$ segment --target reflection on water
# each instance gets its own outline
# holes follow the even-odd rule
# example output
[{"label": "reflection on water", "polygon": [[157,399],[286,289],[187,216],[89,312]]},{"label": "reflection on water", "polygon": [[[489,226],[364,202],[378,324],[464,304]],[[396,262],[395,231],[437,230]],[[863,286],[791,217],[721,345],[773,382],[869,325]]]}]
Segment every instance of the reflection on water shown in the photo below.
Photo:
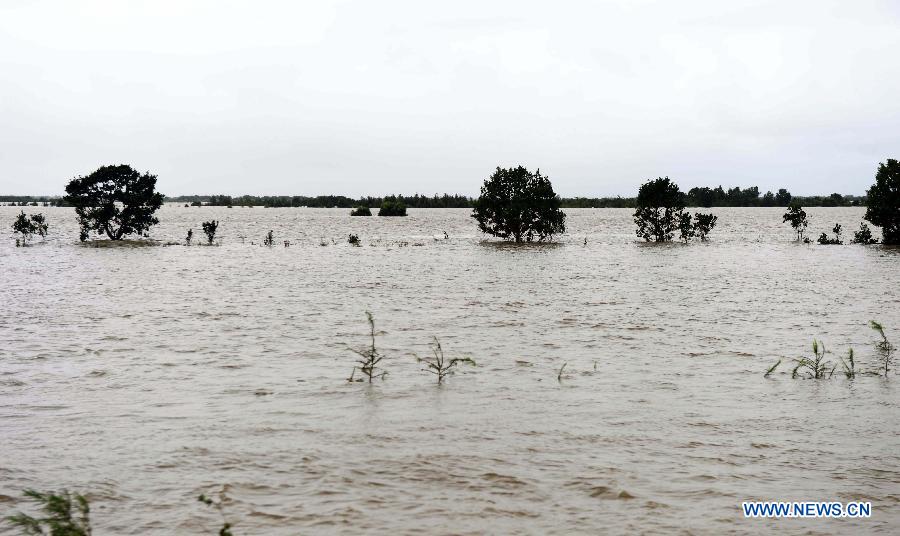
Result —
[{"label": "reflection on water", "polygon": [[[900,521],[900,404],[895,379],[791,380],[783,369],[767,380],[762,375],[773,362],[808,353],[813,336],[825,340],[833,359],[853,346],[860,364],[872,364],[874,334],[865,323],[878,318],[895,341],[900,339],[899,251],[880,247],[798,245],[776,209],[713,209],[721,222],[708,243],[658,245],[636,243],[629,210],[568,210],[569,232],[558,247],[486,247],[466,210],[411,210],[408,218],[351,218],[344,209],[185,208],[167,205],[152,236],[177,242],[204,220],[219,219],[220,247],[91,248],[79,246],[72,209],[44,208],[52,234],[44,244],[17,250],[9,237],[0,248],[0,515],[19,509],[22,488],[89,490],[97,534],[211,533],[219,518],[194,498],[229,485],[229,512],[239,534],[354,533],[604,533],[652,532],[737,533],[778,530],[821,533],[894,532]],[[743,520],[738,505],[746,500],[872,500],[874,512],[870,520]],[[371,385],[346,382],[356,358],[347,348],[367,345],[366,309],[374,313],[388,377]],[[476,360],[439,386],[414,357],[427,355],[434,335],[449,355],[468,355]],[[838,224],[857,229],[863,208],[811,208],[811,236]],[[2,207],[0,227],[7,234],[17,208]],[[290,239],[291,248],[258,246],[271,228],[277,244]],[[349,233],[359,234],[362,248],[347,244]]]}]

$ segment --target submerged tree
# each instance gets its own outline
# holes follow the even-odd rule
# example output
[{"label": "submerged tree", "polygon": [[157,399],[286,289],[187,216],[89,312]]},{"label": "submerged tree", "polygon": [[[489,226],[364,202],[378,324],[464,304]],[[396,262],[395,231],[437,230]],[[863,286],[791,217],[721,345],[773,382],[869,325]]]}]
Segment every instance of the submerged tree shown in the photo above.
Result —
[{"label": "submerged tree", "polygon": [[881,163],[876,174],[876,182],[867,190],[867,207],[865,219],[882,228],[882,243],[895,245],[900,243],[900,162],[894,159],[887,159],[886,163]]},{"label": "submerged tree", "polygon": [[854,233],[853,243],[867,245],[875,244],[879,241],[873,237],[871,230],[868,225],[861,221],[859,230]]},{"label": "submerged tree", "polygon": [[66,194],[64,201],[75,208],[81,230],[82,239],[86,239],[89,232],[104,233],[112,240],[121,240],[123,236],[135,233],[142,235],[159,220],[152,214],[162,205],[164,198],[162,194],[155,191],[157,176],[146,172],[141,174],[128,165],[113,165],[101,167],[86,177],[76,177],[66,187]]},{"label": "submerged tree", "polygon": [[701,241],[707,241],[707,237],[717,223],[717,216],[708,212],[706,214],[697,212],[694,215],[695,220],[694,227],[696,234],[700,237]]},{"label": "submerged tree", "polygon": [[682,220],[684,205],[684,196],[677,185],[667,177],[648,181],[640,187],[636,201],[636,209],[633,216],[637,227],[636,234],[647,241],[665,242],[670,241]]},{"label": "submerged tree", "polygon": [[[378,216],[407,216],[407,208],[404,202],[394,196],[384,199],[379,210]],[[350,214],[353,215],[366,215],[364,214]]]},{"label": "submerged tree", "polygon": [[370,208],[367,206],[357,206],[351,211],[350,216],[371,216],[372,214]]},{"label": "submerged tree", "polygon": [[[24,247],[35,233],[43,238],[47,235],[48,226],[42,214],[26,215],[22,210],[13,223],[12,228],[15,234],[22,234],[21,243]],[[17,246],[19,243],[19,239],[17,239]]]},{"label": "submerged tree", "polygon": [[826,233],[822,232],[817,241],[819,244],[828,245],[842,245],[843,243],[841,238],[842,230],[842,226],[838,223],[836,223],[832,230],[835,236],[833,239],[829,238]]},{"label": "submerged tree", "polygon": [[808,225],[807,215],[798,202],[794,201],[788,206],[788,211],[783,216],[783,223],[788,221],[797,234],[797,240],[800,241],[803,239],[803,235]]},{"label": "submerged tree", "polygon": [[688,212],[681,212],[678,216],[678,226],[680,234],[680,238],[684,243],[688,243],[695,234],[695,226],[692,220],[692,215]]},{"label": "submerged tree", "polygon": [[209,245],[213,244],[217,230],[219,222],[215,220],[211,220],[202,223],[203,230],[206,235]]},{"label": "submerged tree", "polygon": [[66,490],[59,493],[43,493],[33,490],[25,490],[24,495],[39,504],[43,513],[44,517],[35,517],[22,513],[7,517],[7,521],[23,530],[24,534],[38,536],[44,535],[55,536],[90,536],[92,532],[89,517],[90,508],[87,499],[82,495],[77,493],[73,494]]},{"label": "submerged tree", "polygon": [[506,169],[497,167],[494,173],[483,183],[479,198],[475,201],[472,215],[478,222],[479,228],[482,232],[518,243],[525,242],[552,240],[553,235],[564,233],[566,214],[560,210],[561,199],[554,193],[550,180],[538,171],[532,173],[522,166]]}]

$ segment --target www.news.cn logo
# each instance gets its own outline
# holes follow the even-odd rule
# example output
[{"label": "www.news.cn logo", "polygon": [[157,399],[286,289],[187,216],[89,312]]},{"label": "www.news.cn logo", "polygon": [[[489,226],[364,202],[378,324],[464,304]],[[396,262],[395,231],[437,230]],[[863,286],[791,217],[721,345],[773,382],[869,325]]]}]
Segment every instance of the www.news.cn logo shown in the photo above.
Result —
[{"label": "www.news.cn logo", "polygon": [[749,518],[865,518],[871,517],[871,502],[849,502],[847,503],[818,501],[792,502],[762,501],[760,502],[742,502],[744,517]]}]

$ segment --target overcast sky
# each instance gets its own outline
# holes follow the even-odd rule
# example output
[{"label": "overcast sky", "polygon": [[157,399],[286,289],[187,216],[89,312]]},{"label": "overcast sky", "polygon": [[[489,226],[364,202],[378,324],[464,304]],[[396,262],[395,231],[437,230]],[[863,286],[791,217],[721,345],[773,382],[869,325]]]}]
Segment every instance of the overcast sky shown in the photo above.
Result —
[{"label": "overcast sky", "polygon": [[292,194],[475,193],[494,167],[520,164],[546,172],[560,195],[633,195],[642,181],[666,174],[683,186],[757,185],[763,190],[786,187],[796,194],[864,193],[880,160],[900,157],[900,0],[510,1],[248,1],[0,0],[0,194],[60,194],[69,179],[110,163],[124,163],[159,174],[158,188],[165,193]]}]

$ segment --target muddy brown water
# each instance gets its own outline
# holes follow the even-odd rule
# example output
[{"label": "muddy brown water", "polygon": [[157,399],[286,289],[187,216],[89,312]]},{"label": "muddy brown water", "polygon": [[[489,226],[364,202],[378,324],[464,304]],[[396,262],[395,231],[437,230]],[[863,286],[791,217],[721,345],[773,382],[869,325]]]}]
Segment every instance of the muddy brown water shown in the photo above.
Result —
[{"label": "muddy brown water", "polygon": [[[778,208],[716,208],[720,223],[707,243],[652,245],[636,242],[629,209],[567,210],[569,231],[555,247],[507,247],[484,243],[467,210],[411,210],[408,218],[350,218],[346,209],[187,208],[166,205],[151,236],[178,242],[191,226],[195,244],[202,241],[201,220],[220,220],[220,247],[81,247],[71,208],[27,208],[47,215],[51,235],[29,248],[14,248],[10,225],[19,208],[0,207],[0,212],[0,381],[0,515],[30,508],[21,498],[23,488],[80,490],[88,492],[96,534],[209,534],[217,532],[218,515],[195,499],[227,487],[226,512],[237,534],[602,533],[896,533],[900,524],[900,376],[791,380],[786,363],[768,380],[762,374],[775,362],[809,354],[813,337],[823,339],[832,362],[852,347],[863,369],[874,368],[870,319],[879,319],[900,343],[900,250],[887,247],[797,245]],[[873,517],[865,520],[744,520],[739,505],[744,500],[872,500]],[[371,385],[347,382],[356,356],[346,349],[367,344],[366,310],[374,314],[388,377]],[[414,357],[428,355],[431,337],[438,336],[448,356],[470,356],[478,366],[464,366],[440,388]],[[812,238],[841,222],[848,242],[862,218],[862,208],[808,208]],[[278,247],[258,245],[271,228]],[[362,248],[346,244],[350,232],[360,235]]]}]

